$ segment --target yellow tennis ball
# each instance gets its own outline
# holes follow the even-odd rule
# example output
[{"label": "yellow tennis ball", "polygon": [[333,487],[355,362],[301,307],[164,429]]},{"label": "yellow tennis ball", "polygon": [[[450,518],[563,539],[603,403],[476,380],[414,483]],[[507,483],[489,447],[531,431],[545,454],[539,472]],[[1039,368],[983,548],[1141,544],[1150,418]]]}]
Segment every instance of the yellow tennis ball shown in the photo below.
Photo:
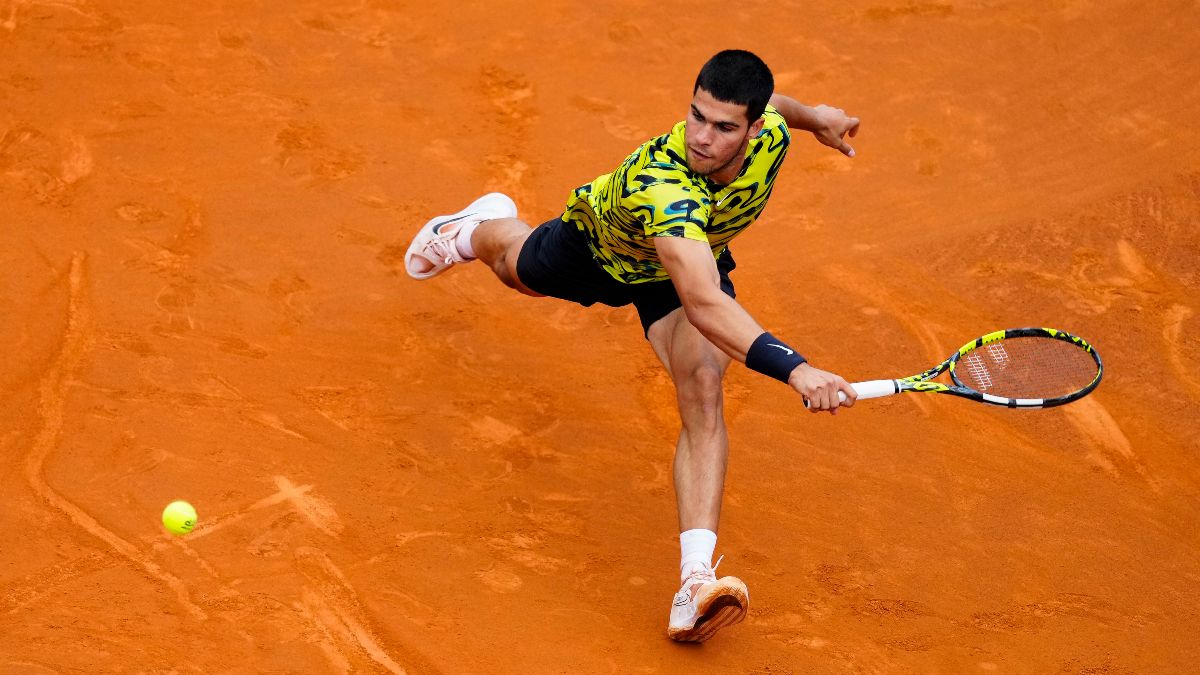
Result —
[{"label": "yellow tennis ball", "polygon": [[166,506],[162,515],[162,521],[167,530],[177,535],[181,535],[191,532],[197,522],[197,514],[193,506],[185,501],[174,501]]}]

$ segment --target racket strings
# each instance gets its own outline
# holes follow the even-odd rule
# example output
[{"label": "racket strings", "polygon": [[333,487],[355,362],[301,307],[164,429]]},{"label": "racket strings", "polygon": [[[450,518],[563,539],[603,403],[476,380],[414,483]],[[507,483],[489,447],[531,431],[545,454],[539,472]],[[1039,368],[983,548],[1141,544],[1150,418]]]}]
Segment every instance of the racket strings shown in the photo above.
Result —
[{"label": "racket strings", "polygon": [[1098,365],[1089,353],[1074,344],[1053,338],[1026,337],[1005,339],[981,346],[961,356],[955,370],[955,376],[966,386],[979,392],[1007,398],[1051,399],[1069,395],[1083,389],[1094,380],[1098,371]]}]

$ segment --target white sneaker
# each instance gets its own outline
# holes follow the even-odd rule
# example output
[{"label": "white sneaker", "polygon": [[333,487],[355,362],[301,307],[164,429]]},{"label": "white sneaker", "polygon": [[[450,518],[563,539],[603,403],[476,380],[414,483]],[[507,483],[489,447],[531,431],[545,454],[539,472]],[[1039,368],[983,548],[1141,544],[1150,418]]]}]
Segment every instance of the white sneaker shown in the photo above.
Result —
[{"label": "white sneaker", "polygon": [[455,241],[457,235],[467,223],[503,218],[514,218],[518,215],[516,205],[509,197],[501,193],[489,193],[472,202],[467,208],[457,213],[432,219],[417,233],[405,256],[405,267],[409,275],[416,279],[429,279],[458,263],[469,262],[458,251]]},{"label": "white sneaker", "polygon": [[721,628],[739,623],[745,618],[749,606],[748,591],[745,584],[736,577],[723,577],[718,579],[715,574],[716,565],[710,568],[706,565],[694,568],[683,580],[682,587],[674,597],[668,628],[668,636],[673,640],[687,642],[702,642],[708,640]]}]

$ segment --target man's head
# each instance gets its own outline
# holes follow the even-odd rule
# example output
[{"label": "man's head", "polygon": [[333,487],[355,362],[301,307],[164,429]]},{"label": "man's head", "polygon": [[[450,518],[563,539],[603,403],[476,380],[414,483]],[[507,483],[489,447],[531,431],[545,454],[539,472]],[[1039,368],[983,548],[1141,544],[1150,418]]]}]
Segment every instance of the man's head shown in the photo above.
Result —
[{"label": "man's head", "polygon": [[763,126],[762,114],[774,90],[773,76],[763,61],[749,51],[727,50],[714,55],[702,68],[697,78],[686,127],[687,161],[692,170],[719,183],[729,183],[740,170],[749,140],[757,135]]},{"label": "man's head", "polygon": [[694,95],[700,88],[710,93],[716,100],[746,106],[747,123],[751,123],[761,117],[774,90],[773,76],[767,65],[755,54],[742,50],[724,50],[713,56],[700,70],[694,86]]}]

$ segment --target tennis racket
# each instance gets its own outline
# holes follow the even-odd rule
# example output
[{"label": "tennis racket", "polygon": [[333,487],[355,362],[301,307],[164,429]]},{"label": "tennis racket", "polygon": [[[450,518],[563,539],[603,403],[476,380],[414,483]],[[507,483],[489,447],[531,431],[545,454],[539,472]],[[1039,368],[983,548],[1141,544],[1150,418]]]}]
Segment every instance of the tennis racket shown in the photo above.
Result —
[{"label": "tennis racket", "polygon": [[[943,362],[922,373],[905,378],[877,380],[852,383],[859,399],[875,398],[910,392],[946,394],[980,402],[1012,408],[1049,408],[1076,401],[1093,391],[1101,381],[1104,367],[1097,351],[1083,338],[1052,328],[1018,328],[992,332],[964,345]],[[949,373],[953,385],[930,381],[945,372]],[[839,391],[839,398],[844,401],[846,396]]]}]

